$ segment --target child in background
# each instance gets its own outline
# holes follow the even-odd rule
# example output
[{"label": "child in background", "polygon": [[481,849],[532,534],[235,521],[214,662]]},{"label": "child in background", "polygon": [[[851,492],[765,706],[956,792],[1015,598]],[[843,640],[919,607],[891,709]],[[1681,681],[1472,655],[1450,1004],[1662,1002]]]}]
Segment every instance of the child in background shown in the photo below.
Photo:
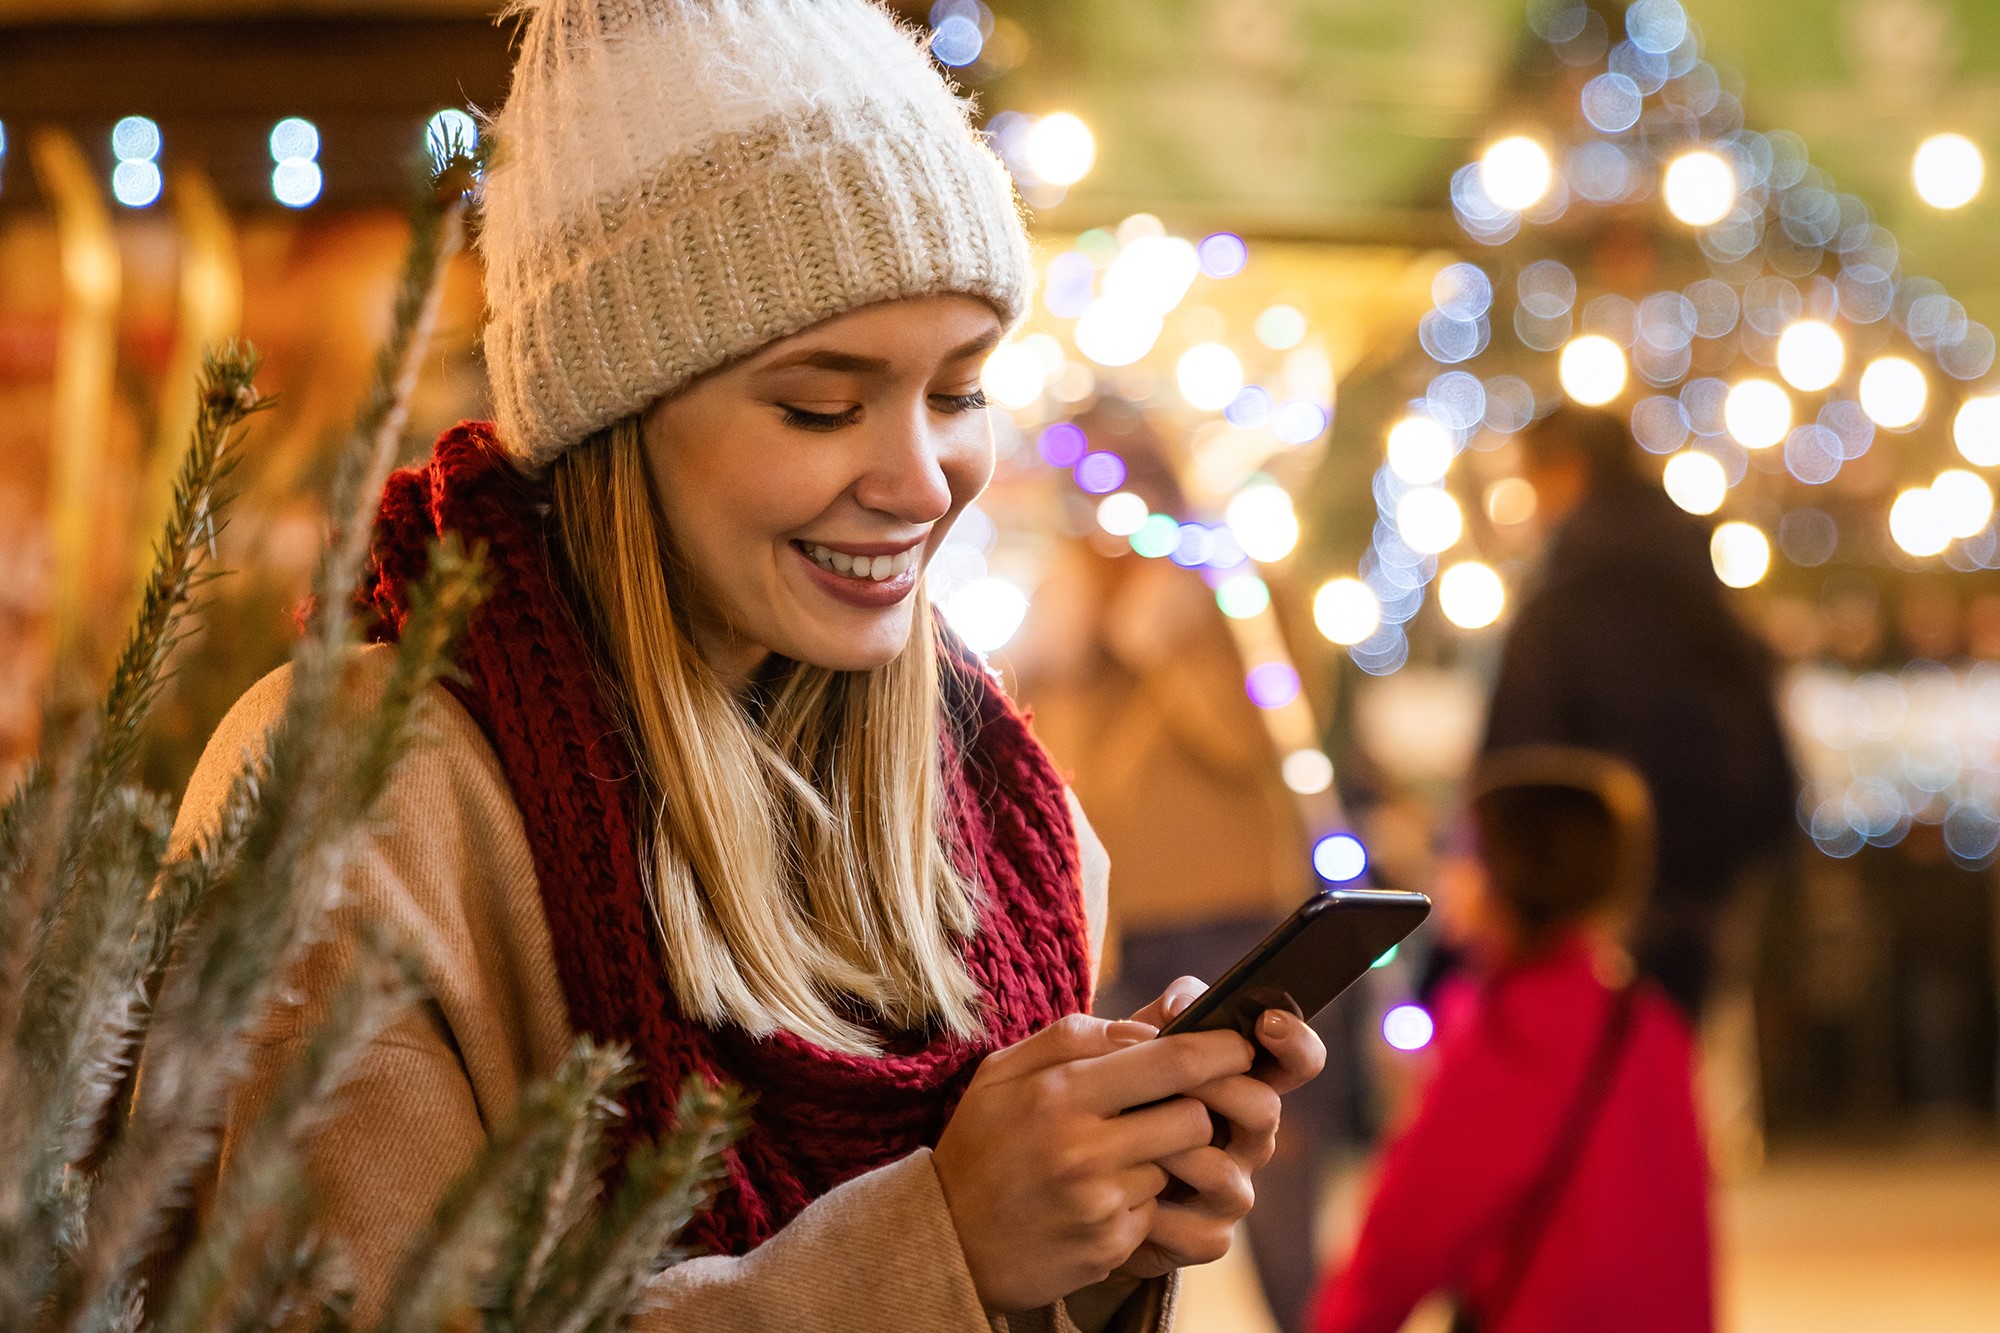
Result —
[{"label": "child in background", "polygon": [[1694,1110],[1691,1035],[1679,1012],[1647,982],[1637,981],[1618,941],[1620,927],[1645,900],[1652,860],[1652,814],[1644,782],[1632,768],[1609,756],[1559,747],[1529,747],[1490,754],[1474,778],[1471,811],[1476,854],[1447,902],[1446,923],[1474,964],[1439,991],[1435,1070],[1411,1122],[1385,1151],[1374,1196],[1353,1255],[1324,1282],[1314,1304],[1315,1333],[1393,1333],[1422,1299],[1438,1291],[1458,1298],[1458,1328],[1501,1333],[1706,1333],[1713,1325],[1707,1168]]}]

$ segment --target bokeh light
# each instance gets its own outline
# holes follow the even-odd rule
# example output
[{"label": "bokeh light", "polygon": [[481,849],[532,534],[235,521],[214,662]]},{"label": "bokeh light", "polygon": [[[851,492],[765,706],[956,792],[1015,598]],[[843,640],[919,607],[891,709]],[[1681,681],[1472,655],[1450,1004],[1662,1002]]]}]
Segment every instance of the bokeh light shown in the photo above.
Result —
[{"label": "bokeh light", "polygon": [[1106,450],[1087,453],[1075,466],[1073,476],[1079,488],[1091,495],[1106,495],[1117,490],[1124,484],[1127,474],[1126,464],[1118,454]]},{"label": "bokeh light", "polygon": [[1305,315],[1296,306],[1280,303],[1269,307],[1260,313],[1255,322],[1253,332],[1260,343],[1274,350],[1285,350],[1296,346],[1305,336],[1308,327]]},{"label": "bokeh light", "polygon": [[1315,625],[1326,639],[1339,646],[1352,646],[1370,638],[1382,625],[1380,599],[1370,587],[1357,578],[1343,576],[1329,580],[1318,589],[1313,600],[1313,614]]},{"label": "bokeh light", "polygon": [[1983,156],[1977,145],[1963,135],[1943,132],[1924,139],[1915,153],[1912,166],[1912,177],[1919,196],[1934,208],[1952,210],[1964,206],[1977,196],[1983,186],[1984,168]]},{"label": "bokeh light", "polygon": [[1207,277],[1219,279],[1231,277],[1242,271],[1247,263],[1247,245],[1241,237],[1231,232],[1216,232],[1205,237],[1197,245],[1197,255],[1201,270]]},{"label": "bokeh light", "polygon": [[1115,367],[1133,364],[1141,359],[1152,349],[1163,327],[1161,314],[1126,301],[1106,296],[1091,301],[1078,317],[1074,332],[1077,349],[1086,357],[1102,366]]},{"label": "bokeh light", "polygon": [[1586,334],[1573,339],[1564,346],[1559,360],[1558,373],[1563,390],[1574,401],[1589,406],[1601,406],[1614,400],[1623,392],[1628,374],[1624,352],[1615,341],[1600,334]]},{"label": "bokeh light", "polygon": [[1178,548],[1180,540],[1180,523],[1170,515],[1155,513],[1149,515],[1129,537],[1128,541],[1135,553],[1148,558],[1165,557]]},{"label": "bokeh light", "polygon": [[1231,349],[1219,342],[1202,342],[1188,348],[1176,362],[1176,380],[1182,395],[1191,406],[1201,411],[1220,411],[1234,401],[1245,385],[1242,363]]},{"label": "bokeh light", "polygon": [[1035,349],[1009,339],[996,346],[982,369],[981,382],[986,395],[1004,408],[1017,411],[1030,407],[1040,399],[1044,390],[1047,374],[1042,358]]},{"label": "bokeh light", "polygon": [[1029,168],[1043,181],[1060,186],[1073,185],[1087,176],[1095,162],[1096,144],[1094,136],[1085,122],[1071,112],[1060,111],[1038,118],[1022,140],[1022,152]]},{"label": "bokeh light", "polygon": [[1248,486],[1231,499],[1225,511],[1226,521],[1239,546],[1248,557],[1261,563],[1280,561],[1291,552],[1299,537],[1299,524],[1289,494],[1275,483]]},{"label": "bokeh light", "polygon": [[273,127],[268,140],[270,156],[275,164],[290,158],[316,160],[320,149],[320,136],[315,123],[300,117],[288,117],[278,121]]},{"label": "bokeh light", "polygon": [[941,64],[955,68],[967,66],[977,60],[983,49],[985,38],[976,19],[964,13],[948,13],[938,20],[931,33],[930,44],[931,53]]},{"label": "bokeh light", "polygon": [[459,108],[445,108],[435,113],[427,122],[425,134],[426,145],[434,163],[441,165],[445,159],[447,150],[455,147],[470,152],[479,142],[478,126],[472,116]]},{"label": "bokeh light", "polygon": [[1682,154],[1671,161],[1664,174],[1663,191],[1668,209],[1675,218],[1691,226],[1706,227],[1721,221],[1734,207],[1737,188],[1735,171],[1726,158],[1712,150],[1696,149]]},{"label": "bokeh light", "polygon": [[1024,620],[1029,604],[1027,595],[1005,579],[990,577],[970,582],[954,590],[943,604],[943,614],[953,630],[975,651],[985,653],[997,651],[1011,639]]},{"label": "bokeh light", "polygon": [[157,123],[145,116],[131,115],[118,120],[111,133],[111,143],[115,159],[121,162],[153,161],[160,155],[163,139]]},{"label": "bokeh light", "polygon": [[1395,506],[1396,525],[1406,545],[1418,554],[1439,554],[1453,546],[1463,534],[1463,515],[1457,502],[1447,491],[1436,487],[1415,487],[1404,494]]},{"label": "bokeh light", "polygon": [[1282,443],[1295,446],[1309,443],[1325,432],[1330,422],[1329,414],[1319,404],[1303,400],[1293,400],[1280,406],[1274,411],[1271,422],[1274,433]]},{"label": "bokeh light", "polygon": [[1501,139],[1486,149],[1479,162],[1479,183],[1491,201],[1503,209],[1517,213],[1531,208],[1547,194],[1553,181],[1554,171],[1548,151],[1532,137],[1516,135]]},{"label": "bokeh light", "polygon": [[1056,422],[1045,428],[1038,437],[1037,451],[1042,460],[1053,467],[1066,468],[1072,467],[1088,452],[1089,443],[1085,432],[1073,422]]},{"label": "bokeh light", "polygon": [[1724,423],[1730,437],[1750,450],[1768,448],[1783,440],[1792,426],[1792,410],[1789,398],[1782,387],[1768,380],[1753,377],[1730,387],[1724,405]]},{"label": "bokeh light", "polygon": [[1891,506],[1889,517],[1890,534],[1897,546],[1912,556],[1921,557],[1934,556],[1944,551],[1951,541],[1950,526],[1931,487],[1914,487],[1903,490]]},{"label": "bokeh light", "polygon": [[1765,533],[1754,525],[1738,520],[1720,524],[1711,536],[1710,555],[1716,575],[1725,584],[1734,588],[1752,587],[1764,578],[1771,564],[1771,545]]},{"label": "bokeh light", "polygon": [[1967,460],[1978,466],[1989,467],[2000,463],[2000,395],[1970,397],[1961,406],[1954,420],[1953,429],[1954,440],[1959,451]]},{"label": "bokeh light", "polygon": [[1180,237],[1158,234],[1140,233],[1124,244],[1102,278],[1105,298],[1160,316],[1177,307],[1200,272],[1200,260],[1192,244]]},{"label": "bokeh light", "polygon": [[1263,613],[1271,605],[1268,585],[1257,575],[1245,572],[1232,575],[1224,579],[1216,586],[1215,595],[1219,609],[1232,619],[1251,619]]},{"label": "bokeh light", "polygon": [[1715,456],[1704,451],[1691,449],[1675,454],[1667,460],[1663,472],[1663,488],[1675,504],[1688,513],[1702,516],[1713,513],[1720,507],[1727,495],[1728,479],[1722,464]]},{"label": "bokeh light", "polygon": [[1930,488],[1941,519],[1950,535],[1960,539],[1972,537],[1984,528],[1994,513],[1994,496],[1991,486],[1977,474],[1967,470],[1954,468],[1940,472]]},{"label": "bokeh light", "polygon": [[1441,424],[1429,415],[1418,413],[1404,418],[1391,427],[1387,441],[1387,457],[1389,468],[1403,481],[1413,485],[1428,485],[1442,480],[1448,472],[1455,455],[1455,445],[1450,435]]},{"label": "bokeh light", "polygon": [[1815,392],[1827,388],[1839,378],[1845,364],[1845,346],[1837,330],[1821,319],[1799,320],[1788,326],[1780,338],[1777,350],[1778,369],[1786,382],[1802,392]]},{"label": "bokeh light", "polygon": [[1365,873],[1368,863],[1367,851],[1359,839],[1348,833],[1333,833],[1320,838],[1313,847],[1312,858],[1315,870],[1324,879],[1332,883],[1346,883],[1359,878]]},{"label": "bokeh light", "polygon": [[272,169],[271,186],[273,197],[280,203],[292,208],[304,208],[316,201],[322,192],[324,183],[322,170],[316,161],[300,157],[290,157],[276,163]]},{"label": "bokeh light", "polygon": [[1505,608],[1505,590],[1499,575],[1490,566],[1478,561],[1467,561],[1453,565],[1444,572],[1439,582],[1440,606],[1446,618],[1460,628],[1471,630],[1483,629],[1498,620]]},{"label": "bokeh light", "polygon": [[1876,424],[1887,429],[1905,429],[1915,424],[1924,414],[1928,393],[1927,381],[1920,368],[1913,362],[1901,356],[1882,356],[1871,361],[1862,373],[1859,385],[1859,396],[1862,407]]},{"label": "bokeh light", "polygon": [[1131,492],[1118,492],[1104,498],[1097,507],[1096,519],[1101,529],[1113,536],[1128,537],[1139,530],[1148,517],[1149,511],[1144,499]]},{"label": "bokeh light", "polygon": [[1532,519],[1538,507],[1538,497],[1532,485],[1523,478],[1509,477],[1494,482],[1486,491],[1484,505],[1487,516],[1495,525],[1512,526]]},{"label": "bokeh light", "polygon": [[1300,795],[1313,795],[1328,790],[1332,785],[1335,773],[1331,760],[1323,751],[1313,748],[1295,750],[1285,757],[1281,766],[1282,777],[1288,789]]},{"label": "bokeh light", "polygon": [[1266,710],[1286,707],[1298,697],[1300,686],[1298,674],[1290,664],[1283,662],[1264,662],[1250,669],[1245,678],[1246,693],[1256,706]]},{"label": "bokeh light", "polygon": [[1434,1036],[1435,1026],[1431,1016],[1422,1006],[1411,1003],[1392,1007],[1383,1018],[1382,1029],[1384,1040],[1392,1047],[1400,1051],[1413,1052],[1427,1047]]},{"label": "bokeh light", "polygon": [[162,191],[163,181],[158,165],[149,159],[121,160],[113,170],[111,182],[112,195],[120,204],[130,208],[145,208],[157,201]]}]

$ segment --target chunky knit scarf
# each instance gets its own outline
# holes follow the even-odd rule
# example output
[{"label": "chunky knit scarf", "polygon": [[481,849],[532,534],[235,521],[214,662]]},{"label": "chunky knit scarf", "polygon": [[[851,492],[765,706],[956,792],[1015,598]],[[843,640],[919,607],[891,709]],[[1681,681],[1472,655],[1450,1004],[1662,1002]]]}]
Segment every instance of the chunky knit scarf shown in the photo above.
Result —
[{"label": "chunky knit scarf", "polygon": [[889,1053],[874,1059],[832,1053],[787,1033],[761,1038],[692,1021],[679,1011],[665,977],[639,873],[639,831],[648,812],[635,798],[634,765],[552,572],[545,493],[510,465],[487,423],[463,423],[441,437],[427,466],[395,472],[385,489],[363,601],[381,616],[377,637],[392,640],[407,615],[409,590],[422,576],[429,539],[444,531],[487,546],[493,587],[455,656],[462,677],[448,686],[493,743],[525,824],[571,1023],[582,1034],[631,1048],[643,1077],[624,1097],[630,1134],[652,1138],[669,1126],[674,1092],[690,1073],[736,1084],[755,1095],[751,1127],[731,1152],[725,1185],[682,1242],[711,1252],[741,1253],[763,1241],[813,1200],[845,1180],[935,1142],[980,1058],[1086,1006],[1089,981],[1076,842],[1061,780],[1013,706],[978,666],[944,672],[969,736],[955,751],[951,807],[984,896],[979,929],[961,945],[962,958],[986,1001],[987,1031],[974,1043],[920,1033],[884,1034]]}]

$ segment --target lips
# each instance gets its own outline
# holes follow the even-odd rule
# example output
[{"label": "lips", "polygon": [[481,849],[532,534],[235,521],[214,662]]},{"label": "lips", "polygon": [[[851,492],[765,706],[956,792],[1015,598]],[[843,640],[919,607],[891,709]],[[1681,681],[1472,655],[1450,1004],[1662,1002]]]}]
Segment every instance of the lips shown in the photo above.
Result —
[{"label": "lips", "polygon": [[[897,551],[865,554],[836,551],[816,543],[794,541],[790,544],[808,580],[833,600],[864,610],[886,610],[902,602],[915,591],[921,572],[921,543]],[[842,561],[847,566],[844,573],[839,566]]]}]

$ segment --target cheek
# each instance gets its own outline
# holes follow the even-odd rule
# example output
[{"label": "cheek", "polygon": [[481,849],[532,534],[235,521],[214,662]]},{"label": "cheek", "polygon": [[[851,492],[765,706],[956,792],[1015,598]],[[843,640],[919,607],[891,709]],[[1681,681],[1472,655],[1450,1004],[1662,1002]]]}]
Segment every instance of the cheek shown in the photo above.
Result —
[{"label": "cheek", "polygon": [[939,464],[951,496],[951,511],[954,516],[978,498],[990,482],[995,470],[995,448],[990,424],[983,416],[960,432],[954,432],[940,447]]}]

